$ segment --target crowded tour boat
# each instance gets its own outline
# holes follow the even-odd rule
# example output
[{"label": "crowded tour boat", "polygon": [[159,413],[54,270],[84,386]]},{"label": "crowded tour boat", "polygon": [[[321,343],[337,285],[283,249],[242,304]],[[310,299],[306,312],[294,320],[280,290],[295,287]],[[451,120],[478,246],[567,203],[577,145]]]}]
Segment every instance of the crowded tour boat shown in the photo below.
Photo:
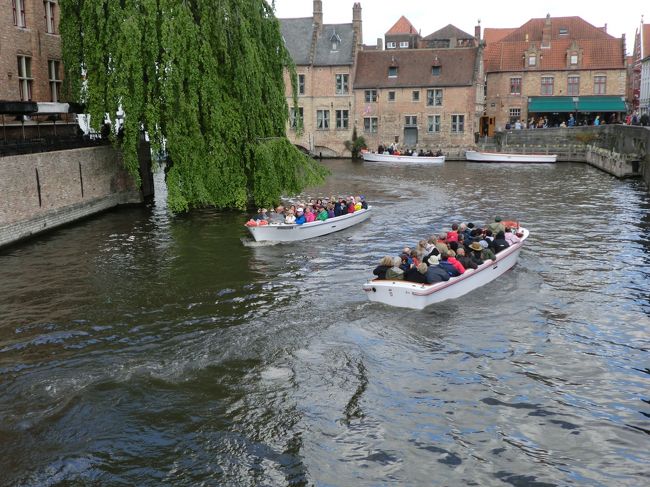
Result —
[{"label": "crowded tour boat", "polygon": [[351,196],[346,198],[335,198],[311,200],[307,203],[300,203],[286,207],[282,205],[270,211],[264,208],[258,209],[257,215],[249,220],[245,225],[256,242],[289,242],[303,240],[318,237],[349,228],[368,219],[372,209],[368,204],[364,196]]},{"label": "crowded tour boat", "polygon": [[388,146],[379,145],[377,152],[373,152],[366,150],[362,151],[362,156],[365,162],[385,162],[394,163],[439,164],[444,163],[445,157],[440,149],[434,154],[430,149],[425,152],[422,148],[418,151],[413,149],[405,149],[399,150],[395,143]]},{"label": "crowded tour boat", "polygon": [[475,227],[472,223],[454,224],[451,231],[432,236],[427,240],[421,240],[414,249],[406,247],[399,256],[385,256],[372,273],[377,277],[364,283],[363,288],[369,300],[403,308],[422,309],[432,304],[460,297],[496,279],[516,264],[523,245],[529,235],[529,231],[514,221],[502,221],[497,217],[494,222],[481,228]]}]

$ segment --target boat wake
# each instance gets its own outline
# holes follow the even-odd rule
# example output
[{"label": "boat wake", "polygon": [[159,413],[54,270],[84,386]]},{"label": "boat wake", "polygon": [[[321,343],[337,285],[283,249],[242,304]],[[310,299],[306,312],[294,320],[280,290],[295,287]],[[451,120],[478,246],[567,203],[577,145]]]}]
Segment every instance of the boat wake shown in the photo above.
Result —
[{"label": "boat wake", "polygon": [[282,242],[278,241],[254,241],[256,240],[250,238],[242,237],[240,239],[243,245],[247,247],[260,247],[273,246],[278,244]]}]

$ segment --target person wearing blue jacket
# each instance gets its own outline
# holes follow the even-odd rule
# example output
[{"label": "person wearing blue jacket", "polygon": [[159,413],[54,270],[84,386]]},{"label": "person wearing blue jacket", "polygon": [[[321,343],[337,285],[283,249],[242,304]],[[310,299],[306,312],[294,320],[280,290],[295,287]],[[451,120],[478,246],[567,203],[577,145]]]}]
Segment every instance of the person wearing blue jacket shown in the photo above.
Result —
[{"label": "person wearing blue jacket", "polygon": [[306,219],[304,215],[304,211],[302,207],[298,207],[296,211],[297,211],[295,222],[295,224],[301,225],[305,223],[306,223]]}]

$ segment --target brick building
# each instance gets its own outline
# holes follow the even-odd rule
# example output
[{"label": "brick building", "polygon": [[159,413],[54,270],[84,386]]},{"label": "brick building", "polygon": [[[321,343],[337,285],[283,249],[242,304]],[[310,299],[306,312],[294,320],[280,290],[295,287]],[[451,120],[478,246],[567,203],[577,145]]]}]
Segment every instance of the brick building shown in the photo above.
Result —
[{"label": "brick building", "polygon": [[25,101],[58,102],[60,97],[60,90],[63,71],[61,63],[61,40],[59,34],[59,8],[57,0],[1,0],[0,5],[0,101]]},{"label": "brick building", "polygon": [[413,49],[421,47],[422,38],[417,30],[405,16],[401,16],[399,20],[385,33],[385,46],[387,50],[404,49]]},{"label": "brick building", "polygon": [[572,112],[579,123],[592,123],[596,116],[608,122],[621,119],[626,111],[626,68],[625,37],[616,38],[608,34],[604,28],[598,28],[577,17],[563,17],[551,18],[549,14],[545,19],[532,19],[520,27],[509,32],[507,28],[496,32],[486,32],[486,38],[495,39],[487,44],[484,58],[487,89],[485,117],[480,132],[489,134],[495,129],[502,129],[518,120],[547,119],[550,126],[566,121]]},{"label": "brick building", "polygon": [[631,62],[631,72],[630,88],[631,92],[630,105],[631,112],[638,111],[639,115],[646,114],[650,114],[650,24],[644,24],[642,19],[639,26],[636,31],[635,36],[634,47]]},{"label": "brick building", "polygon": [[288,138],[294,143],[317,154],[332,156],[342,156],[345,151],[344,142],[352,138],[354,123],[352,116],[354,112],[354,99],[352,87],[354,82],[355,60],[363,42],[362,33],[361,4],[354,3],[351,23],[343,24],[323,24],[322,0],[313,0],[313,18],[280,19],[281,30],[287,47],[295,64],[298,78],[298,110],[294,111],[290,80],[288,74],[285,75],[286,96],[290,111]]},{"label": "brick building", "polygon": [[358,55],[354,88],[356,112],[355,117],[359,124],[360,130],[371,149],[375,150],[378,145],[396,143],[404,148],[431,149],[468,146],[474,144],[474,134],[478,129],[479,119],[483,111],[483,92],[482,47],[477,45],[472,47],[433,49],[400,49],[380,51],[362,51]]}]

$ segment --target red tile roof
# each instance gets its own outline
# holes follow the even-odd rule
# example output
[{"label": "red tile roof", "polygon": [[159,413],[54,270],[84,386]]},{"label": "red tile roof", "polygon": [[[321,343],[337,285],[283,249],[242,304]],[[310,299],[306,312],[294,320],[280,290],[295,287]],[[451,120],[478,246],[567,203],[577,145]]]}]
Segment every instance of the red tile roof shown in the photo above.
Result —
[{"label": "red tile roof", "polygon": [[[457,48],[455,49],[407,49],[396,51],[362,51],[358,53],[354,89],[394,88],[407,87],[431,87],[468,86],[473,84],[478,48]],[[390,66],[398,66],[398,77],[388,78],[388,72]],[[440,74],[433,76],[431,67],[439,63],[441,67]]]},{"label": "red tile roof", "polygon": [[517,28],[485,28],[483,34],[484,40],[486,44],[490,44],[502,40],[506,36],[513,32]]},{"label": "red tile roof", "polygon": [[418,34],[417,30],[405,16],[401,16],[399,20],[390,28],[386,35],[411,34]]},{"label": "red tile roof", "polygon": [[[558,18],[550,18],[551,24],[550,48],[541,48],[541,58],[535,70],[567,70],[566,52],[574,41],[582,52],[581,69],[623,69],[625,65],[623,39],[614,37],[595,27],[578,17],[562,17]],[[524,71],[524,54],[530,47],[541,47],[543,29],[546,19],[532,19],[501,39],[486,46],[484,61],[486,72],[507,71]]]}]

